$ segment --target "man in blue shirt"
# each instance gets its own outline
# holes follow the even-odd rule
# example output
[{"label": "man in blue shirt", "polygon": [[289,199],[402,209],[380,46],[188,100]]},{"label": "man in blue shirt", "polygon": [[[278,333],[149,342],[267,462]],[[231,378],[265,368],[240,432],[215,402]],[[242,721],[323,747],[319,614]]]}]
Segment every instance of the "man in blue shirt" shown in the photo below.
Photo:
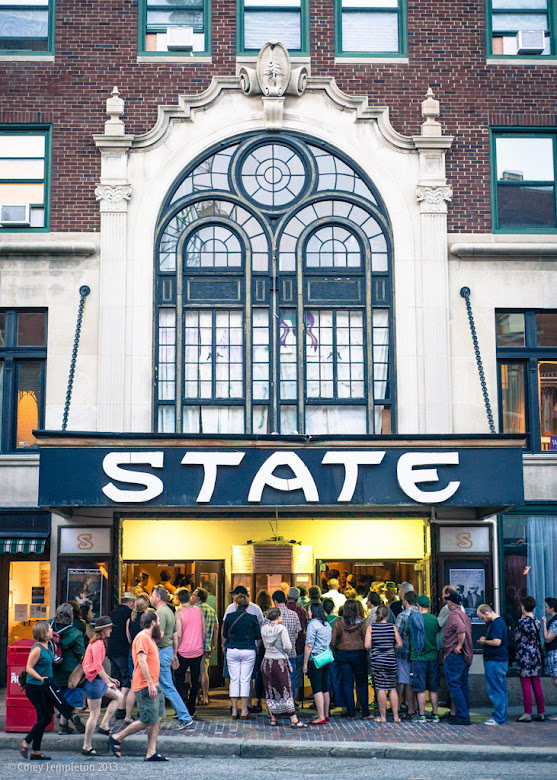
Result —
[{"label": "man in blue shirt", "polygon": [[480,604],[477,610],[477,616],[486,623],[487,627],[486,635],[481,637],[477,642],[483,647],[484,655],[484,665],[487,691],[494,707],[492,718],[485,722],[485,725],[499,725],[507,722],[508,710],[508,700],[506,678],[508,667],[508,634],[507,627],[503,619],[495,613],[488,604]]}]

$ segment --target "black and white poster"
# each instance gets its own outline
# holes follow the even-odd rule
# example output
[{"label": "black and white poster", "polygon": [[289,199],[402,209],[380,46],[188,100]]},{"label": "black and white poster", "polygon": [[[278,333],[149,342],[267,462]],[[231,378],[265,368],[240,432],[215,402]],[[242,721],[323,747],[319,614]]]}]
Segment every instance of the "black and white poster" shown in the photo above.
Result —
[{"label": "black and white poster", "polygon": [[462,597],[462,604],[466,613],[474,623],[480,620],[477,616],[477,609],[480,604],[485,603],[485,593],[486,589],[485,574],[484,568],[452,569],[449,570],[449,584],[455,587],[457,592]]}]

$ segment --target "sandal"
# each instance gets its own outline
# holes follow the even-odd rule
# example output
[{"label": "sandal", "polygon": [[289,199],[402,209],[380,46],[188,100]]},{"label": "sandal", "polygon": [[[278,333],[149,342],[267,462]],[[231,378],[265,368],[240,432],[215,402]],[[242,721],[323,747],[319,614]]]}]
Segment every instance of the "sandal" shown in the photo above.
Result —
[{"label": "sandal", "polygon": [[270,720],[269,723],[270,726],[273,727],[278,726],[278,724],[277,720]]},{"label": "sandal", "polygon": [[97,733],[107,736],[110,736],[112,732],[111,733],[110,729],[105,729],[99,726],[97,729]]},{"label": "sandal", "polygon": [[150,762],[165,762],[169,761],[169,759],[163,755],[159,753],[154,753],[153,755],[148,758],[146,757],[143,761]]},{"label": "sandal", "polygon": [[87,750],[83,748],[81,750],[81,754],[87,756],[96,756],[98,755],[97,751],[93,748]]},{"label": "sandal", "polygon": [[31,753],[30,758],[30,760],[35,760],[48,761],[52,760],[51,757],[50,757],[46,755],[42,752],[38,753]]},{"label": "sandal", "polygon": [[304,729],[308,728],[307,724],[303,723],[299,720],[295,723],[290,725],[292,729]]},{"label": "sandal", "polygon": [[24,742],[22,739],[19,745],[19,751],[22,757],[26,759],[28,759],[29,753],[29,748],[30,746],[25,747]]},{"label": "sandal", "polygon": [[[375,717],[374,720],[374,722],[379,723],[385,723],[388,721],[385,719],[383,719],[379,717]],[[395,722],[401,722],[399,721],[401,720],[397,721]]]},{"label": "sandal", "polygon": [[121,756],[121,744],[111,735],[109,735],[109,745],[110,749],[115,757],[120,758]]}]

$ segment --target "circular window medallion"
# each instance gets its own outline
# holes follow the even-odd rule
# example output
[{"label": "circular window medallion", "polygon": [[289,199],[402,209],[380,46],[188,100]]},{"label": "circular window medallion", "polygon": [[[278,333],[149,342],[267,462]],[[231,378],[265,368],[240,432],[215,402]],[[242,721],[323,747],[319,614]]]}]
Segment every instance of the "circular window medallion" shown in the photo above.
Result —
[{"label": "circular window medallion", "polygon": [[283,208],[295,200],[304,189],[306,182],[306,171],[302,159],[297,152],[288,146],[278,143],[268,143],[252,149],[245,158],[241,167],[240,177],[244,189],[248,197],[264,208]]}]

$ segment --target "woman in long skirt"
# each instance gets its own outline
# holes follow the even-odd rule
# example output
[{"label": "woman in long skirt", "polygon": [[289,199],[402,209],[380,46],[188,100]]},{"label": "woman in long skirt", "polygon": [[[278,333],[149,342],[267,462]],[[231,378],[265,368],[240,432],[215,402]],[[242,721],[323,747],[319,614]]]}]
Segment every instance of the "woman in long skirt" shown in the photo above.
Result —
[{"label": "woman in long skirt", "polygon": [[280,609],[274,608],[268,611],[267,615],[268,621],[261,629],[261,634],[265,649],[265,654],[261,664],[261,671],[271,726],[277,725],[277,717],[289,717],[293,728],[308,728],[297,718],[294,701],[290,673],[290,663],[288,655],[292,647],[286,628],[282,624],[282,615]]}]

